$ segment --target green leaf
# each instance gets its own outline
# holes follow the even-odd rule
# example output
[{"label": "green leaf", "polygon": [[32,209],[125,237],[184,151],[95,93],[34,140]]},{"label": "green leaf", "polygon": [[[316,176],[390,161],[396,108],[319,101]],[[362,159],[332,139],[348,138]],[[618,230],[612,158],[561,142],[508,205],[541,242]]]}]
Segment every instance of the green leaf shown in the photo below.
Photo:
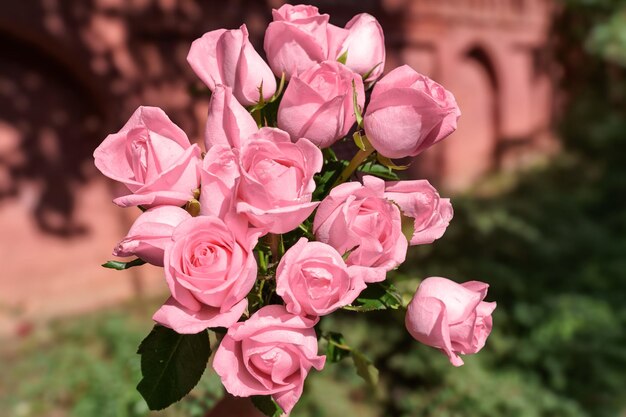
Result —
[{"label": "green leaf", "polygon": [[351,306],[344,307],[344,309],[353,311],[364,312],[389,309],[397,309],[403,306],[402,302],[402,298],[393,285],[384,283],[374,283],[369,285],[359,296]]},{"label": "green leaf", "polygon": [[337,61],[344,65],[346,65],[348,54],[348,50],[345,51],[345,52],[340,55],[337,59]]},{"label": "green leaf", "polygon": [[330,148],[326,148],[322,149],[322,151],[324,158],[325,161],[338,161],[338,159],[334,151],[329,147]]},{"label": "green leaf", "polygon": [[341,333],[333,332],[329,332],[324,336],[327,340],[328,344],[327,343],[326,354],[327,360],[331,363],[335,363],[350,355],[352,349],[346,345],[344,337]]},{"label": "green leaf", "polygon": [[197,334],[179,334],[168,328],[156,325],[147,337],[141,342],[137,353],[141,355],[141,370],[143,377],[137,387],[151,410],[161,410],[180,400],[195,387],[205,370],[211,351],[207,331],[205,330]]},{"label": "green leaf", "polygon": [[375,65],[375,66],[362,76],[362,78],[364,81],[367,80],[376,69],[377,68],[381,65],[382,65],[382,62],[379,63]]},{"label": "green leaf", "polygon": [[103,267],[118,270],[124,270],[132,267],[144,265],[147,262],[143,260],[138,258],[128,262],[110,260],[101,265]]},{"label": "green leaf", "polygon": [[383,165],[376,163],[367,163],[361,166],[357,171],[365,173],[384,179],[391,180],[399,180],[398,175],[394,171],[387,167]]},{"label": "green leaf", "polygon": [[357,123],[357,124],[360,129],[363,125],[363,123],[362,110],[358,104],[358,97],[356,87],[354,80],[352,81],[353,93],[353,106]]},{"label": "green leaf", "polygon": [[328,161],[325,165],[321,174],[315,175],[316,188],[313,194],[313,200],[318,201],[324,198],[330,191],[334,183],[341,174],[344,168],[348,165],[348,161]]},{"label": "green leaf", "polygon": [[409,168],[409,165],[397,165],[390,159],[379,154],[377,156],[378,161],[383,165],[393,170],[405,170]]},{"label": "green leaf", "polygon": [[365,151],[367,147],[366,143],[364,142],[368,139],[366,137],[361,135],[359,131],[357,131],[353,134],[353,138],[354,142],[359,149]]},{"label": "green leaf", "polygon": [[359,351],[353,349],[352,356],[357,373],[360,376],[371,386],[377,386],[379,379],[379,372],[372,362],[372,361]]},{"label": "green leaf", "polygon": [[254,406],[265,415],[269,417],[280,417],[284,413],[280,406],[274,401],[272,397],[268,395],[269,396],[251,396],[251,400]]}]

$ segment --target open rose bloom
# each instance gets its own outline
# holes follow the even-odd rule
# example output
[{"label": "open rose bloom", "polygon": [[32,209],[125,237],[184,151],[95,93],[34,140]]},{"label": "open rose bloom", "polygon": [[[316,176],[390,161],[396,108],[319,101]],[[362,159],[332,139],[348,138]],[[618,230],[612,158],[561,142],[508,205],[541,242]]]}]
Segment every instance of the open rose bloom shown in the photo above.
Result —
[{"label": "open rose bloom", "polygon": [[[488,285],[477,280],[460,284],[443,278],[425,278],[415,294],[399,294],[395,287],[393,270],[403,263],[411,246],[430,244],[443,237],[453,215],[452,204],[426,180],[401,180],[393,170],[398,168],[389,158],[413,157],[453,133],[460,113],[452,92],[406,65],[385,73],[384,32],[374,16],[359,13],[342,27],[329,23],[329,16],[308,5],[285,5],[274,11],[263,42],[267,63],[250,42],[247,26],[209,31],[192,43],[187,59],[193,70],[211,92],[204,135],[195,143],[159,108],[141,106],[118,132],[108,135],[94,153],[96,167],[106,176],[123,184],[128,191],[113,201],[121,207],[139,206],[138,217],[113,250],[114,256],[133,257],[126,262],[111,261],[103,266],[121,269],[148,263],[162,268],[169,295],[152,317],[157,324],[141,346],[143,379],[138,387],[151,409],[161,409],[183,397],[199,379],[213,350],[212,366],[230,395],[255,398],[255,405],[269,414],[289,414],[302,394],[308,373],[350,354],[358,362],[366,357],[336,332],[322,331],[317,324],[339,309],[361,312],[406,308],[406,328],[413,338],[446,354],[455,367],[463,363],[460,356],[481,351],[491,331],[495,303],[485,301]],[[332,147],[337,143],[348,150],[353,139],[352,156],[347,160],[338,159]],[[178,382],[163,388],[157,374]]]}]

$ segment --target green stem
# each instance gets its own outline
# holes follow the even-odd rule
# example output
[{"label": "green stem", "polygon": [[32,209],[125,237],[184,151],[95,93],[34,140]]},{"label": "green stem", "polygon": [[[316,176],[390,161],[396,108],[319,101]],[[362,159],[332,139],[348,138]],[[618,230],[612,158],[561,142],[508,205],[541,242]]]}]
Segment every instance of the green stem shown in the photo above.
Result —
[{"label": "green stem", "polygon": [[338,343],[333,340],[332,340],[330,336],[326,334],[322,334],[322,338],[326,339],[328,343],[333,345],[343,350],[350,351],[354,350],[351,347],[344,344]]},{"label": "green stem", "polygon": [[366,148],[366,150],[359,150],[350,162],[349,164],[342,172],[335,182],[334,182],[332,188],[348,180],[359,166],[376,150],[372,147],[373,148]]}]

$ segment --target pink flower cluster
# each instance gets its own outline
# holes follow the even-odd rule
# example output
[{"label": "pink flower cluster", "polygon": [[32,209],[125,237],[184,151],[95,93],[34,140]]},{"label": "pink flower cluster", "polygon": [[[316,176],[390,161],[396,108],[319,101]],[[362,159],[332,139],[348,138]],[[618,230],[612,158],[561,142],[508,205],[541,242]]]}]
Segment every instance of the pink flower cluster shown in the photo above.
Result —
[{"label": "pink flower cluster", "polygon": [[[187,60],[212,93],[204,137],[205,155],[160,108],[140,107],[120,131],[107,137],[94,153],[96,167],[105,175],[126,185],[130,193],[113,201],[121,207],[138,206],[145,209],[113,252],[117,256],[134,256],[163,268],[171,296],[153,317],[156,322],[183,334],[197,333],[207,328],[228,327],[212,364],[229,393],[239,396],[270,395],[289,414],[302,392],[304,379],[311,368],[323,369],[326,357],[318,356],[315,326],[320,317],[353,303],[368,284],[384,281],[388,273],[404,262],[409,245],[430,244],[443,235],[453,215],[452,206],[425,180],[387,181],[372,175],[361,175],[360,180],[338,184],[320,201],[315,201],[316,175],[325,170],[323,150],[352,132],[363,110],[363,120],[356,128],[379,155],[389,159],[414,156],[454,132],[460,112],[451,92],[407,66],[396,68],[383,77],[385,50],[382,29],[374,17],[366,14],[357,15],[343,28],[335,26],[313,6],[285,5],[274,12],[263,42],[269,66],[249,43],[246,25],[234,30],[216,29],[193,42]],[[496,304],[483,302],[488,285],[474,281],[459,285],[443,278],[425,279],[408,307],[406,326],[413,337],[446,353],[454,365],[463,364],[458,355],[480,351],[491,329],[491,316]],[[297,231],[311,217],[312,228],[276,259],[271,279],[283,304],[263,305],[255,312],[250,311],[247,297],[262,277],[258,276],[260,238]],[[264,105],[280,99],[273,125],[258,116]],[[409,239],[403,232],[402,218],[412,218]],[[289,81],[281,95],[276,77]],[[366,108],[365,89],[374,86]],[[185,210],[192,201],[200,211]]]}]

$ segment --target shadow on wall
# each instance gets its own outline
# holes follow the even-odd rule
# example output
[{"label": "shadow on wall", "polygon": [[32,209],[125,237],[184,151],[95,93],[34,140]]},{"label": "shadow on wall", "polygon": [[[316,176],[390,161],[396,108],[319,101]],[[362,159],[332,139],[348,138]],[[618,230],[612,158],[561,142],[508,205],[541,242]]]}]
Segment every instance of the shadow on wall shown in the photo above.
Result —
[{"label": "shadow on wall", "polygon": [[4,35],[0,39],[0,95],[1,99],[0,110],[0,203],[7,199],[23,194],[41,231],[62,237],[69,237],[86,233],[86,228],[74,219],[75,190],[87,180],[93,145],[100,139],[103,117],[102,104],[89,88],[82,84],[71,68],[66,67],[45,51],[25,41]]},{"label": "shadow on wall", "polygon": [[[115,0],[42,0],[29,2],[6,2],[0,5],[0,101],[0,204],[18,196],[35,219],[41,232],[61,237],[70,237],[86,233],[87,229],[74,218],[75,194],[94,174],[91,153],[108,133],[117,131],[138,105],[160,106],[185,130],[192,140],[198,140],[206,116],[207,96],[192,93],[203,87],[185,63],[190,43],[205,32],[222,27],[235,28],[246,22],[257,50],[261,51],[264,30],[271,17],[271,9],[281,6],[281,0],[229,0],[227,8],[219,1]],[[332,15],[334,24],[343,25],[357,12],[367,12],[377,15],[384,26],[397,27],[398,18],[386,13],[379,0],[357,1],[327,1],[310,1]],[[398,43],[397,31],[389,30],[391,44]],[[112,184],[112,193],[116,194],[116,185]]]}]

